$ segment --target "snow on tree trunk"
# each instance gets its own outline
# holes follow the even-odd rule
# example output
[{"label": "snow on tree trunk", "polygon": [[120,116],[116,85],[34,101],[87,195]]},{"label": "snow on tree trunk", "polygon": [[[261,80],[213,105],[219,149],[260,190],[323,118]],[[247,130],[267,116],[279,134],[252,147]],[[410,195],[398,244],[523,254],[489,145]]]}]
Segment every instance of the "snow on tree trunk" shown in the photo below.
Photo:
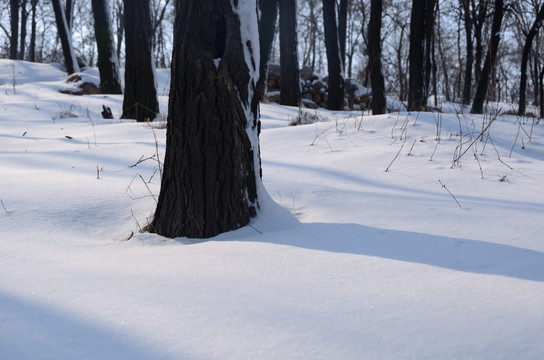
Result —
[{"label": "snow on tree trunk", "polygon": [[94,18],[95,35],[97,44],[98,54],[98,66],[100,74],[100,88],[102,93],[113,94],[122,94],[118,61],[115,50],[115,44],[113,38],[109,8],[106,0],[92,0],[92,6]]},{"label": "snow on tree trunk", "polygon": [[68,25],[66,17],[61,5],[60,0],[51,0],[52,3],[58,30],[59,36],[61,43],[65,60],[65,64],[68,75],[80,71],[75,53],[72,42],[72,38],[69,26]]},{"label": "snow on tree trunk", "polygon": [[167,130],[167,142],[160,196],[154,217],[149,230],[168,237],[179,237],[206,238],[247,225],[252,217],[256,216],[259,208],[258,197],[265,191],[260,179],[261,170],[258,138],[259,124],[256,86],[259,75],[259,37],[256,0],[188,0],[178,3],[174,33],[174,44]]}]

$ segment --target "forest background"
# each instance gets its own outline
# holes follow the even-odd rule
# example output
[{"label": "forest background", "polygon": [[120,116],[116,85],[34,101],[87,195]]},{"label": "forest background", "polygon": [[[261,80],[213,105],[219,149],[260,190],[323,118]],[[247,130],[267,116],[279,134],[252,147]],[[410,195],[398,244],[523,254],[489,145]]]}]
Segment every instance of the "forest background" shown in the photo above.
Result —
[{"label": "forest background", "polygon": [[[469,75],[470,97],[475,93],[490,40],[495,0],[447,0],[434,2],[430,16],[434,19],[433,36],[429,49],[431,63],[429,95],[438,95],[428,104],[438,106],[442,100],[462,102],[466,96],[463,92]],[[536,114],[542,102],[544,65],[539,55],[542,51],[543,34],[538,32],[541,22],[535,21],[543,2],[535,0],[518,0],[503,3],[505,10],[495,68],[487,100],[514,103],[519,102],[522,54],[532,28],[536,26],[536,34],[528,52],[526,103],[537,107],[528,111]],[[411,11],[416,2],[384,0],[383,6],[381,37],[382,63],[386,94],[406,101],[408,92],[410,27]],[[17,59],[46,63],[63,61],[63,53],[56,29],[55,17],[50,1],[28,0],[14,0],[19,4]],[[370,0],[341,0],[337,5],[339,25],[343,8],[346,23],[343,78],[352,79],[366,87],[370,87],[368,46],[369,42],[368,30],[370,15]],[[327,59],[324,40],[323,2],[316,0],[299,0],[296,7],[298,61],[299,67],[309,66],[316,73],[327,74]],[[71,29],[75,51],[81,65],[96,66],[97,52],[90,1],[71,0],[65,4],[71,8]],[[170,67],[173,36],[174,2],[170,0],[151,0],[155,65],[158,69]],[[118,58],[122,68],[125,62],[123,0],[110,1],[112,23]],[[10,2],[4,0],[0,6],[0,58],[10,58],[10,47],[13,30],[10,26]],[[275,36],[270,56],[271,62],[280,63],[279,22],[276,22]]]}]

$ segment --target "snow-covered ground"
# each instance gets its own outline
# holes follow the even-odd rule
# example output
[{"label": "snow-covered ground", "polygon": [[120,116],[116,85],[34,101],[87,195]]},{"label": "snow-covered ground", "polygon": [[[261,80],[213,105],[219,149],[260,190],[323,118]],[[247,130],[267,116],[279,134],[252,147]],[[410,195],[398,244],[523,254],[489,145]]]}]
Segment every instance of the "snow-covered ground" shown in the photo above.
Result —
[{"label": "snow-covered ground", "polygon": [[[509,116],[474,116],[446,105],[447,113],[395,113],[376,117],[366,114],[307,110],[320,122],[302,126],[287,126],[298,114],[298,109],[263,103],[261,108],[263,125],[261,140],[263,181],[273,201],[263,199],[263,211],[251,226],[201,242],[187,239],[172,240],[137,232],[153,212],[160,185],[158,156],[163,157],[165,128],[120,119],[122,96],[75,96],[60,94],[57,89],[69,87],[59,66],[0,60],[0,359],[542,359],[544,347],[544,126],[536,121]],[[168,71],[158,71],[161,108],[167,110]],[[111,107],[116,120],[101,119],[102,104]],[[89,70],[83,78],[97,81],[97,70]],[[480,142],[477,137],[491,123]]]}]

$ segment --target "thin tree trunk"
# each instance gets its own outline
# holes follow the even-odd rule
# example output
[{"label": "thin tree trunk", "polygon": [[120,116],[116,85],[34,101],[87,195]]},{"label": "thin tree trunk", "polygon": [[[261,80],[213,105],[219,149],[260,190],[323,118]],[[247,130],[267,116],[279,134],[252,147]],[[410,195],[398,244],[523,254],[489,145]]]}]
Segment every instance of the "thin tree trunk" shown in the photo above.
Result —
[{"label": "thin tree trunk", "polygon": [[26,10],[27,4],[27,0],[22,0],[21,3],[21,19],[20,40],[20,44],[19,57],[18,55],[19,60],[24,60],[25,56],[26,43],[27,29],[27,24],[28,16],[30,12]]},{"label": "thin tree trunk", "polygon": [[331,110],[339,110],[343,109],[344,101],[344,82],[342,76],[340,53],[338,42],[338,34],[336,22],[335,0],[323,0],[323,10],[325,37],[325,42],[327,57],[329,80],[328,108]]},{"label": "thin tree trunk", "polygon": [[97,45],[98,55],[98,65],[100,76],[100,88],[102,93],[111,94],[122,94],[118,60],[115,51],[115,44],[113,40],[113,35],[111,29],[111,22],[107,0],[92,0],[92,7],[94,19],[95,36]]},{"label": "thin tree trunk", "polygon": [[368,27],[368,46],[371,83],[372,87],[372,114],[386,114],[386,100],[384,78],[382,73],[381,52],[381,36],[382,14],[382,0],[371,0],[371,10],[370,19]]},{"label": "thin tree trunk", "polygon": [[62,8],[59,0],[51,0],[53,7],[55,15],[59,37],[60,38],[64,56],[65,60],[65,64],[68,74],[79,72],[79,68],[72,43],[72,37],[68,26],[66,21],[65,14]]},{"label": "thin tree trunk", "polygon": [[256,80],[258,59],[257,14],[238,15],[230,0],[186,0],[179,2],[175,21],[171,87],[170,92],[165,161],[160,194],[154,218],[149,230],[168,237],[206,238],[247,225],[252,217],[256,216],[258,208],[258,193],[263,190],[260,178],[260,162],[257,132],[258,126],[258,106],[253,100]]},{"label": "thin tree trunk", "polygon": [[527,64],[532,46],[533,40],[537,34],[544,20],[544,5],[542,5],[527,35],[522,53],[521,68],[520,86],[519,93],[519,98],[518,115],[523,116],[526,110],[526,97],[527,75]]},{"label": "thin tree trunk", "polygon": [[69,31],[71,32],[73,21],[73,0],[66,0],[65,13],[66,20]]},{"label": "thin tree trunk", "polygon": [[32,8],[31,9],[32,13],[31,28],[31,34],[29,48],[29,61],[34,62],[36,61],[36,25],[37,27],[36,18],[36,9],[38,1],[39,0],[31,0],[31,4]]},{"label": "thin tree trunk", "polygon": [[116,53],[118,59],[121,59],[121,52],[124,35],[125,25],[124,15],[123,2],[121,2],[117,4],[117,19],[118,23],[117,30],[117,49]]},{"label": "thin tree trunk", "polygon": [[409,70],[408,99],[408,111],[425,111],[427,103],[425,86],[426,62],[425,52],[426,36],[425,26],[426,10],[426,0],[412,0],[412,6],[410,28]]},{"label": "thin tree trunk", "polygon": [[483,107],[488,90],[489,85],[492,81],[495,67],[495,62],[500,40],[500,33],[502,25],[502,21],[504,14],[504,0],[495,0],[495,12],[493,18],[490,46],[482,71],[481,77],[475,96],[471,110],[471,113],[476,114],[481,114],[483,111]]},{"label": "thin tree trunk", "polygon": [[479,85],[482,71],[483,45],[482,33],[485,20],[487,16],[487,12],[488,4],[489,0],[480,0],[478,6],[478,12],[476,18],[477,20],[474,25],[474,35],[476,42],[475,60],[474,64],[475,74],[475,83]]},{"label": "thin tree trunk", "polygon": [[152,43],[152,29],[151,10],[149,0],[125,0],[124,5],[126,26],[125,27],[125,89],[123,103],[123,112],[121,118],[126,119],[135,119],[139,122],[151,121],[154,120],[159,111],[158,101],[156,87]]},{"label": "thin tree trunk", "polygon": [[432,75],[432,69],[434,65],[432,59],[432,50],[435,36],[434,35],[434,23],[435,15],[437,12],[436,6],[437,4],[437,0],[425,0],[425,10],[426,14],[425,21],[425,80],[424,95],[427,100],[430,95],[430,83]]},{"label": "thin tree trunk", "polygon": [[18,57],[17,49],[18,51],[18,39],[19,31],[18,33],[19,19],[19,5],[18,0],[10,0],[10,27],[11,31],[10,38],[10,59],[16,60]]},{"label": "thin tree trunk", "polygon": [[280,34],[280,105],[298,106],[300,101],[300,86],[297,51],[296,13],[296,4],[295,0],[279,0]]},{"label": "thin tree trunk", "polygon": [[347,22],[348,0],[340,0],[339,4],[338,13],[338,36],[339,40],[340,56],[342,64],[342,68],[345,73],[346,67],[345,68],[346,61],[346,40]]},{"label": "thin tree trunk", "polygon": [[466,60],[464,82],[463,88],[462,103],[466,105],[470,104],[471,97],[472,79],[472,72],[474,59],[473,48],[472,29],[473,25],[470,10],[470,5],[469,0],[461,0],[462,9],[463,9],[465,29],[466,43]]},{"label": "thin tree trunk", "polygon": [[260,54],[259,79],[257,83],[257,97],[260,102],[263,99],[265,94],[269,60],[270,56],[270,53],[273,41],[278,10],[278,0],[260,0],[259,4],[261,16],[260,17],[258,26],[259,30]]}]

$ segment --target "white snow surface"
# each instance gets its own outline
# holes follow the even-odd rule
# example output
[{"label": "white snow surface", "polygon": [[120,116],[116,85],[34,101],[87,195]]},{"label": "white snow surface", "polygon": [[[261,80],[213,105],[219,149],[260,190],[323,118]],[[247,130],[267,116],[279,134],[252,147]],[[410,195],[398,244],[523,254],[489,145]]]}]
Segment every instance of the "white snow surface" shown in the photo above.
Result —
[{"label": "white snow surface", "polygon": [[[263,182],[272,199],[260,202],[264,209],[250,226],[204,241],[183,238],[169,239],[137,231],[153,213],[160,186],[157,157],[165,152],[165,129],[125,120],[102,120],[102,105],[110,106],[117,119],[121,113],[122,95],[71,96],[59,93],[65,75],[58,66],[0,60],[0,359],[538,359],[544,354],[544,127],[532,119],[498,115],[481,142],[476,139],[484,124],[494,117],[459,113],[395,113],[384,115],[309,110],[320,122],[296,127],[287,125],[298,115],[298,109],[269,104],[261,104]],[[168,70],[158,70],[159,87],[167,89]],[[467,150],[457,165],[452,167],[453,158]],[[167,105],[167,96],[161,95],[162,109]]]}]

